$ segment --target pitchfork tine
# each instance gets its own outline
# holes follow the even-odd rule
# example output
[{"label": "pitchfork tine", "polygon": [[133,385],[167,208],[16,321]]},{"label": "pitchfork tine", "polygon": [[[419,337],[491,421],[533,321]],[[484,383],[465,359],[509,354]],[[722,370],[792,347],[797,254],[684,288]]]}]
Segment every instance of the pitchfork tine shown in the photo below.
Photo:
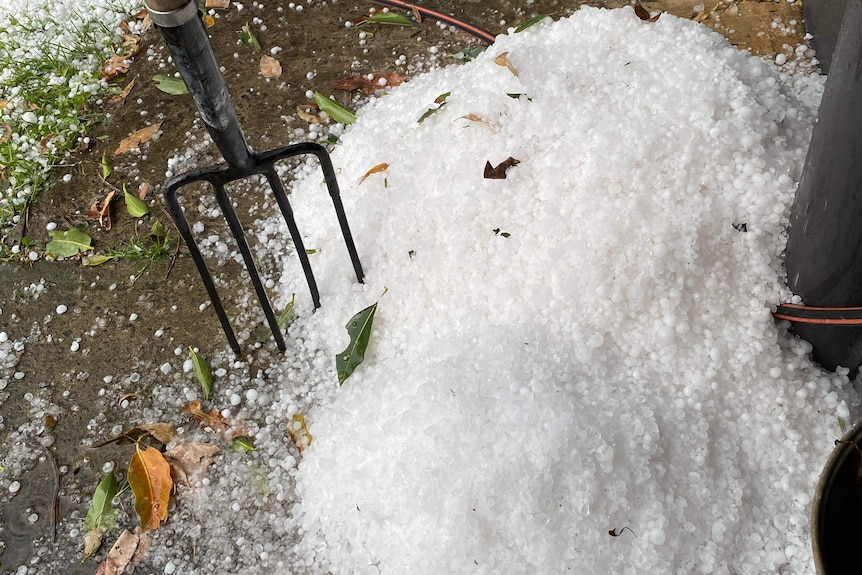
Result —
[{"label": "pitchfork tine", "polygon": [[241,349],[205,261],[195,241],[190,227],[177,198],[177,191],[188,183],[206,181],[214,188],[216,198],[238,247],[271,331],[280,350],[286,350],[284,338],[260,276],[240,221],[235,212],[225,187],[229,183],[253,175],[263,175],[267,180],[286,223],[310,290],[314,307],[320,307],[319,293],[307,253],[284,187],[275,169],[276,162],[292,156],[312,154],[318,158],[357,279],[361,284],[364,275],[344,210],[334,169],[328,153],[320,144],[309,142],[295,144],[255,155],[245,141],[237,116],[202,23],[194,0],[145,0],[153,21],[160,30],[210,135],[225,159],[226,163],[194,170],[172,178],[165,183],[164,195],[166,207],[189,250],[232,349],[239,355]]}]

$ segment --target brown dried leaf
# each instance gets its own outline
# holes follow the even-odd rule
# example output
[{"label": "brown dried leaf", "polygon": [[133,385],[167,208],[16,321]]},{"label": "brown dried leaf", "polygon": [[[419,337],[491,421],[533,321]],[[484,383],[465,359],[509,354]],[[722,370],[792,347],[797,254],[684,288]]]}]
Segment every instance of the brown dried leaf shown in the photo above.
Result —
[{"label": "brown dried leaf", "polygon": [[412,5],[411,9],[412,15],[416,22],[420,24],[422,23],[422,18],[421,13],[417,7]]},{"label": "brown dried leaf", "polygon": [[121,404],[125,401],[130,401],[138,399],[138,395],[135,393],[126,393],[117,398],[117,404],[119,405]]},{"label": "brown dried leaf", "polygon": [[[111,211],[111,205],[117,194],[117,192],[113,190],[108,193],[103,203],[98,201],[95,201],[88,211],[87,216],[93,219],[98,219],[102,228],[109,232],[112,227]],[[135,394],[126,394],[130,396]],[[122,401],[118,399],[118,403]]]},{"label": "brown dried leaf", "polygon": [[106,558],[99,566],[95,575],[123,575],[127,566],[135,554],[140,540],[139,534],[125,529],[120,535],[108,554]]},{"label": "brown dried leaf", "polygon": [[514,66],[510,62],[508,58],[508,52],[504,52],[496,56],[494,60],[495,64],[507,67],[512,74],[516,77],[518,77],[518,73]]},{"label": "brown dried leaf", "polygon": [[650,22],[656,22],[662,13],[660,13],[655,16],[651,16],[649,11],[639,3],[635,2],[634,6],[634,10],[637,16],[642,20]]},{"label": "brown dried leaf", "polygon": [[377,165],[368,170],[357,183],[361,184],[371,175],[385,171],[389,168],[389,164],[384,162]]},{"label": "brown dried leaf", "polygon": [[281,76],[282,72],[282,66],[274,57],[266,55],[261,56],[259,65],[261,73],[265,78],[277,78]]},{"label": "brown dried leaf", "polygon": [[8,100],[0,100],[0,110],[6,109],[12,105],[12,102]]},{"label": "brown dried leaf", "polygon": [[297,114],[301,119],[309,123],[313,124],[317,124],[322,122],[323,120],[314,112],[318,110],[317,106],[309,104],[303,105],[296,105]]},{"label": "brown dried leaf", "polygon": [[125,74],[128,70],[130,63],[125,57],[114,52],[111,58],[108,59],[101,68],[101,74],[105,80],[110,81],[120,75]]},{"label": "brown dried leaf", "polygon": [[13,132],[13,129],[11,125],[7,123],[2,124],[3,132],[0,136],[0,144],[5,143],[10,140]]},{"label": "brown dried leaf", "polygon": [[194,477],[204,473],[208,467],[214,463],[214,457],[221,451],[218,447],[207,443],[199,442],[180,443],[163,454],[170,466],[172,478],[190,488],[188,476]]},{"label": "brown dried leaf", "polygon": [[487,161],[484,170],[484,178],[489,179],[506,179],[506,173],[507,169],[520,163],[520,161],[511,157],[509,157],[494,168],[489,161]]},{"label": "brown dried leaf", "polygon": [[481,123],[487,123],[482,118],[475,114],[467,114],[467,115],[460,117],[462,118],[471,121]]},{"label": "brown dried leaf", "polygon": [[109,103],[113,104],[122,103],[131,91],[135,83],[133,78],[125,87],[120,94],[114,96],[110,98]]},{"label": "brown dried leaf", "polygon": [[[370,74],[351,76],[347,78],[333,82],[331,86],[335,88],[349,91],[358,90],[365,94],[369,95],[373,94],[378,90],[391,86],[397,86],[403,83],[405,78],[396,73],[374,72]],[[380,79],[385,79],[385,85],[380,84]]]},{"label": "brown dried leaf", "polygon": [[228,8],[230,5],[230,0],[206,0],[205,5],[206,8],[214,8],[219,9]]},{"label": "brown dried leaf", "polygon": [[139,187],[138,198],[144,201],[147,197],[152,186],[147,182],[142,182]]},{"label": "brown dried leaf", "polygon": [[169,465],[162,454],[155,448],[149,447],[143,450],[136,443],[136,450],[131,459],[128,471],[127,480],[135,497],[135,509],[140,519],[141,526],[144,531],[158,528],[159,524],[167,519],[169,498],[173,487]]},{"label": "brown dried leaf", "polygon": [[44,154],[50,151],[49,145],[50,141],[54,139],[59,134],[48,134],[42,138],[37,146],[37,150],[39,154]]},{"label": "brown dried leaf", "polygon": [[133,427],[116,436],[93,445],[94,449],[100,447],[113,443],[122,444],[137,443],[142,439],[146,437],[150,437],[163,444],[167,444],[173,441],[177,436],[177,432],[175,427],[168,423],[157,423],[153,424],[143,425]]},{"label": "brown dried leaf", "polygon": [[117,149],[113,152],[112,157],[113,157],[139,147],[142,144],[152,139],[159,130],[162,124],[161,121],[138,130],[125,138],[121,141]]},{"label": "brown dried leaf", "polygon": [[188,403],[182,408],[182,412],[190,415],[205,425],[209,427],[215,432],[222,434],[228,442],[235,437],[248,435],[248,432],[241,423],[225,417],[217,410],[213,410],[209,412],[204,412],[200,401],[193,401]]}]

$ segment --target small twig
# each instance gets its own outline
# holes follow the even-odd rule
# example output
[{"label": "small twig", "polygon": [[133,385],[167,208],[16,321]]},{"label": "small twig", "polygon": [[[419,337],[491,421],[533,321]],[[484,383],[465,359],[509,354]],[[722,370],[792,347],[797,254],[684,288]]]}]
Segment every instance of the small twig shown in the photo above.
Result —
[{"label": "small twig", "polygon": [[182,243],[182,236],[180,233],[175,221],[170,215],[163,204],[163,203],[159,196],[153,192],[153,196],[160,208],[172,223],[177,235],[176,246],[175,252],[172,258],[168,269],[165,276],[165,280],[167,280],[180,254],[180,250]]},{"label": "small twig", "polygon": [[629,530],[636,538],[637,536],[631,528],[627,526],[625,526],[619,530],[615,529],[608,530],[608,534],[613,537],[617,537],[621,535],[625,530]]}]

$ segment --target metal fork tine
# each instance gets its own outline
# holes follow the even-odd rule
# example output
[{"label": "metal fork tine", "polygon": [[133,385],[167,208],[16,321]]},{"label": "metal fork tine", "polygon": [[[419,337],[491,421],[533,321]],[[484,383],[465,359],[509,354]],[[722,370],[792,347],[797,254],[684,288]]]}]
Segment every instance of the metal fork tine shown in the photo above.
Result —
[{"label": "metal fork tine", "polygon": [[183,184],[180,180],[168,183],[163,194],[167,211],[174,221],[181,236],[187,247],[204,285],[212,305],[215,310],[224,332],[233,351],[237,354],[241,354],[241,349],[230,323],[204,259],[198,247],[186,218],[176,196],[178,190]]},{"label": "metal fork tine", "polygon": [[166,183],[164,195],[167,208],[191,254],[232,349],[239,355],[241,350],[211,276],[176,197],[179,188],[191,182],[206,181],[213,186],[217,200],[241,254],[270,329],[280,350],[286,350],[284,338],[268,296],[262,282],[240,221],[230,201],[225,186],[234,181],[254,175],[265,175],[287,225],[309,287],[315,309],[320,306],[320,296],[307,253],[284,187],[274,167],[277,161],[297,155],[312,154],[318,158],[358,282],[363,283],[364,275],[344,210],[334,169],[328,153],[321,144],[310,142],[300,143],[258,154],[253,153],[244,138],[237,115],[199,15],[196,2],[192,0],[144,0],[154,23],[159,29],[183,79],[187,86],[210,135],[226,160],[226,164],[197,169],[173,178]]},{"label": "metal fork tine", "polygon": [[256,265],[243,229],[224,187],[221,183],[215,183],[216,197],[241,254],[259,302],[263,309],[268,324],[278,347],[282,351],[286,351],[286,345],[273,309],[258,272]]}]

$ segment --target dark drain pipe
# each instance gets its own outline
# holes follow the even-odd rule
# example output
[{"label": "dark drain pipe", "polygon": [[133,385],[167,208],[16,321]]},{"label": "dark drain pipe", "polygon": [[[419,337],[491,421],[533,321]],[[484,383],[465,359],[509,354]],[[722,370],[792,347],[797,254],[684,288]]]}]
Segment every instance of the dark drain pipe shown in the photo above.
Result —
[{"label": "dark drain pipe", "polygon": [[840,366],[849,368],[854,375],[862,362],[862,319],[853,320],[851,310],[862,307],[862,0],[848,0],[841,27],[831,59],[831,66],[794,206],[791,213],[786,258],[789,287],[804,300],[805,306],[781,306],[778,311],[782,319],[789,319],[798,335],[813,344],[815,361],[831,371]]}]

